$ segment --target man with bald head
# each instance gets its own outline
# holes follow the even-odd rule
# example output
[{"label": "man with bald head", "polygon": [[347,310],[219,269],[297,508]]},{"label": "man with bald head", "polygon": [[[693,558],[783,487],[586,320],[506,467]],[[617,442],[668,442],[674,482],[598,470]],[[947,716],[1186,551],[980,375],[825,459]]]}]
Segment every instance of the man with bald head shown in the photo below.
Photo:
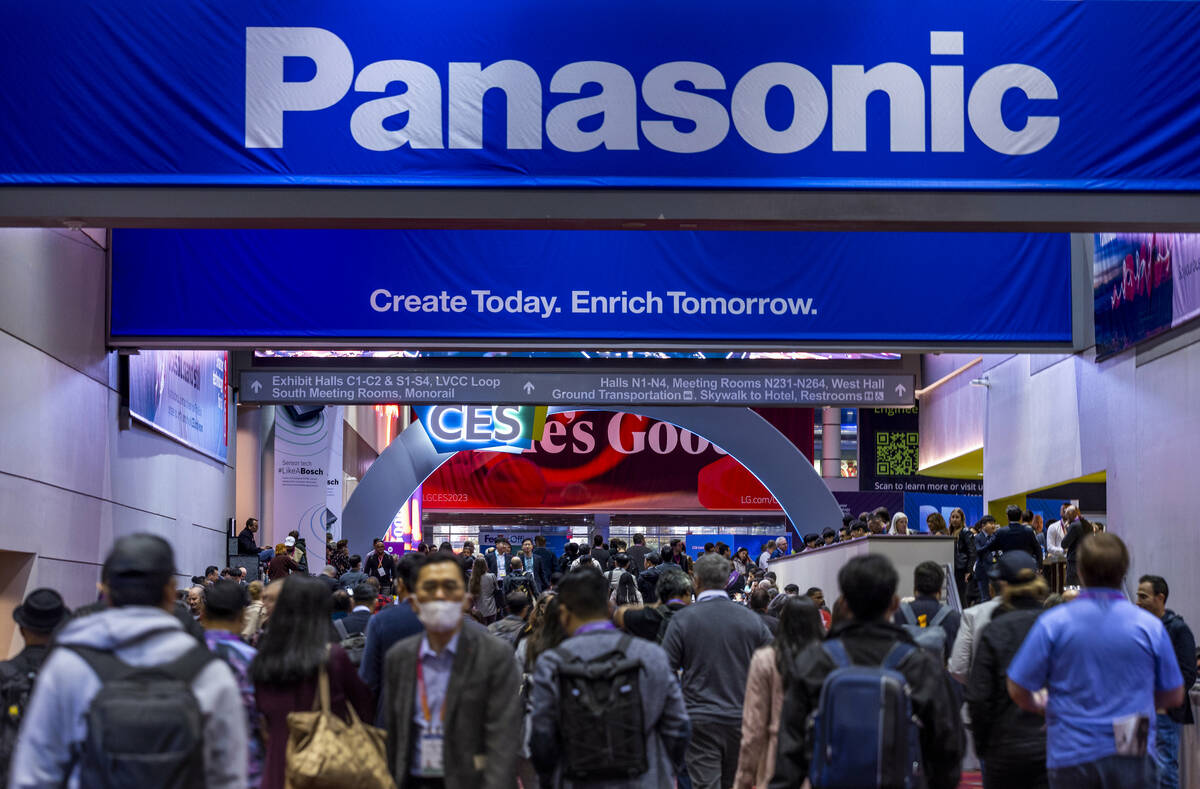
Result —
[{"label": "man with bald head", "polygon": [[1067,517],[1067,510],[1072,508],[1071,502],[1063,502],[1060,506],[1060,519],[1050,524],[1046,530],[1046,549],[1048,555],[1062,555],[1066,552],[1062,547],[1062,543],[1071,522]]}]

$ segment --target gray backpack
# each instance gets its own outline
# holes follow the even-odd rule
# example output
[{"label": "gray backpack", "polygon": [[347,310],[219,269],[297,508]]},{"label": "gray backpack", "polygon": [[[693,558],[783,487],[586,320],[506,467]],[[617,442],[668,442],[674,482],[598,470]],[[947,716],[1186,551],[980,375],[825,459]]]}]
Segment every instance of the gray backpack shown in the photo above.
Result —
[{"label": "gray backpack", "polygon": [[341,646],[346,653],[351,663],[356,666],[360,665],[365,648],[366,638],[365,633],[349,634],[342,620],[335,620],[333,624],[339,638]]},{"label": "gray backpack", "polygon": [[905,601],[900,607],[900,613],[906,623],[902,627],[910,634],[917,645],[929,651],[936,656],[940,663],[944,663],[946,659],[947,643],[947,632],[941,625],[952,611],[949,606],[942,604],[924,628],[918,624],[918,619],[910,603]]},{"label": "gray backpack", "polygon": [[79,786],[85,789],[204,789],[204,718],[190,684],[203,668],[218,657],[202,646],[195,646],[175,660],[159,666],[134,666],[124,663],[111,652],[83,646],[69,645],[96,673],[102,684],[86,712],[87,735],[73,755],[79,764]]}]

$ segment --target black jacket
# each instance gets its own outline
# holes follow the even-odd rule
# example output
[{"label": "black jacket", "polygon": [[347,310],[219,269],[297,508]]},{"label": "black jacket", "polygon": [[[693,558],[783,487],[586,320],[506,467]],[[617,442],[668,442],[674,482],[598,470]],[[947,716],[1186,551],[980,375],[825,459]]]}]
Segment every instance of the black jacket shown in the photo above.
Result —
[{"label": "black jacket", "polygon": [[1065,553],[1067,567],[1065,583],[1069,585],[1076,585],[1080,583],[1077,571],[1077,552],[1083,538],[1093,533],[1092,529],[1086,527],[1082,521],[1076,520],[1068,528],[1062,542],[1062,547]]},{"label": "black jacket", "polygon": [[391,586],[394,582],[396,563],[395,559],[391,554],[385,553],[381,556],[373,551],[364,561],[364,572],[369,576],[376,576],[383,587]]},{"label": "black jacket", "polygon": [[978,637],[977,645],[965,693],[976,751],[983,759],[1010,764],[1044,764],[1046,757],[1045,717],[1020,710],[1007,693],[1007,668],[1043,609],[1037,601],[1027,598],[1016,600],[1017,608],[1000,607],[995,612],[991,621]]},{"label": "black jacket", "polygon": [[[900,664],[900,670],[910,684],[913,710],[921,724],[920,741],[927,784],[930,789],[955,789],[959,783],[964,746],[961,722],[947,673],[926,650],[918,648]],[[769,789],[793,789],[801,784],[808,773],[812,745],[807,724],[810,713],[816,710],[824,681],[836,666],[818,643],[809,646],[797,659],[794,679],[785,692],[780,724],[776,767]],[[882,621],[861,624],[852,621],[834,625],[828,637],[841,639],[851,660],[859,665],[880,665],[896,641],[914,642],[902,628]]]},{"label": "black jacket", "polygon": [[371,613],[362,611],[352,612],[340,620],[343,624],[348,636],[364,634],[371,617]]},{"label": "black jacket", "polygon": [[983,553],[989,554],[1023,550],[1030,554],[1040,566],[1043,557],[1041,547],[1032,528],[1019,523],[1011,523],[1005,527],[997,528]]},{"label": "black jacket", "polygon": [[643,572],[635,577],[638,589],[642,596],[644,605],[651,605],[658,602],[656,587],[659,579],[664,571],[672,565],[660,564],[643,571]]},{"label": "black jacket", "polygon": [[965,573],[973,569],[977,558],[974,538],[976,534],[969,528],[964,527],[956,538],[955,551],[955,570],[959,573]]},{"label": "black jacket", "polygon": [[639,545],[635,544],[629,548],[626,552],[630,559],[630,564],[629,571],[633,573],[635,577],[641,573],[645,568],[645,557],[650,553],[650,549],[644,544]]},{"label": "black jacket", "polygon": [[301,553],[301,557],[299,563],[302,573],[309,574],[309,555],[305,538],[297,538],[295,546],[296,550]]},{"label": "black jacket", "polygon": [[599,547],[593,547],[591,551],[591,556],[600,563],[602,573],[612,568],[611,552],[606,549]]},{"label": "black jacket", "polygon": [[257,546],[253,532],[248,528],[244,528],[239,533],[237,538],[238,544],[239,555],[257,555],[261,549]]},{"label": "black jacket", "polygon": [[[502,556],[499,552],[493,551],[485,554],[485,560],[488,566],[489,572],[497,576],[497,581],[501,580],[498,572],[497,559]],[[505,569],[505,575],[511,572],[511,562],[516,554],[510,552],[502,555]]]},{"label": "black jacket", "polygon": [[38,672],[49,652],[49,645],[25,646],[14,658],[4,661],[0,661],[0,685],[21,675]]},{"label": "black jacket", "polygon": [[550,588],[552,575],[556,570],[556,557],[552,550],[547,547],[535,547],[533,552],[534,556],[534,575],[539,589],[544,591]]},{"label": "black jacket", "polygon": [[1195,656],[1196,652],[1194,635],[1182,617],[1167,609],[1162,620],[1175,651],[1183,678],[1184,704],[1180,707],[1168,710],[1169,717],[1178,724],[1194,724],[1194,718],[1188,692],[1196,681],[1197,677]]}]

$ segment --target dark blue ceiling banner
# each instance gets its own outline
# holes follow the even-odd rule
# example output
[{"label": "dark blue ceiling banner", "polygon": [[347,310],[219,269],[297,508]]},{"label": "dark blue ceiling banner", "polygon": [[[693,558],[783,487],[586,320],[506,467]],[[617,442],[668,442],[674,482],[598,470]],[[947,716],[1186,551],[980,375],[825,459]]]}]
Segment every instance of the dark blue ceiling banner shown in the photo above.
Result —
[{"label": "dark blue ceiling banner", "polygon": [[394,0],[107,0],[41,0],[9,8],[0,27],[0,184],[70,184],[949,189],[1200,190],[1200,13],[1195,2],[1014,0],[763,0],[737,5],[721,0],[663,3],[617,0],[589,7],[546,0],[401,3]]},{"label": "dark blue ceiling banner", "polygon": [[694,341],[698,343],[772,342],[1071,344],[1070,241],[1066,234],[1018,234],[480,230],[195,230],[113,229],[111,251],[110,337],[117,345],[141,338],[317,341],[359,339],[380,341],[489,340]]}]

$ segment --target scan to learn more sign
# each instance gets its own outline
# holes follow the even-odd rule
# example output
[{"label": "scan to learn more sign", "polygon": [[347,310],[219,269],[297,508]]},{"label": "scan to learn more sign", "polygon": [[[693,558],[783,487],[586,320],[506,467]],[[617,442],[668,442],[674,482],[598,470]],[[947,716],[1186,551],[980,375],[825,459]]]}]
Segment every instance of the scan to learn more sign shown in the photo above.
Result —
[{"label": "scan to learn more sign", "polygon": [[982,494],[982,480],[966,480],[919,475],[919,405],[903,409],[859,409],[859,467],[860,489],[864,491],[892,491],[917,493]]}]

